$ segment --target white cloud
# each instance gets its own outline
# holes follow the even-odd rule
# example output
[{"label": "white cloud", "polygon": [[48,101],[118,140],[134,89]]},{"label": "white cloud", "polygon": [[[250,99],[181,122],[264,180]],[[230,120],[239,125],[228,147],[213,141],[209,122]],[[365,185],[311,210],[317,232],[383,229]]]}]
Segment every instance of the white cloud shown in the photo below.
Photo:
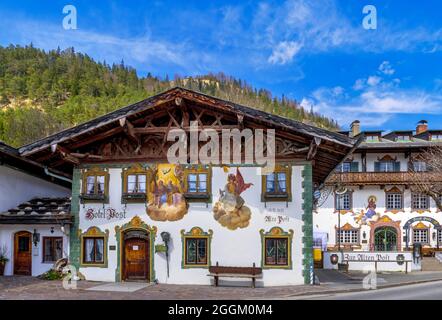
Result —
[{"label": "white cloud", "polygon": [[370,86],[376,86],[383,80],[380,77],[376,76],[369,76],[367,80],[367,84]]},{"label": "white cloud", "polygon": [[379,71],[382,73],[386,75],[392,75],[396,72],[395,71],[391,65],[389,61],[383,61],[379,67]]},{"label": "white cloud", "polygon": [[[437,91],[438,85],[442,83],[439,79],[435,79],[435,91],[429,91],[410,88],[404,89],[399,87],[401,80],[397,78],[390,80],[386,77],[391,74],[379,72],[385,75],[385,77],[373,76],[357,79],[352,87],[353,91],[347,91],[341,87],[322,87],[315,90],[309,96],[302,99],[301,105],[314,106],[315,110],[327,116],[334,118],[342,125],[347,126],[352,120],[360,119],[364,126],[380,126],[387,122],[397,114],[418,114],[422,113],[431,114],[437,114],[442,113],[442,93]],[[380,67],[378,71],[382,71]]]},{"label": "white cloud", "polygon": [[274,64],[280,64],[282,65],[291,62],[294,56],[299,52],[302,47],[302,44],[296,42],[290,41],[291,42],[284,41],[282,42],[281,42],[274,48],[272,53],[270,57],[268,58],[268,62]]}]

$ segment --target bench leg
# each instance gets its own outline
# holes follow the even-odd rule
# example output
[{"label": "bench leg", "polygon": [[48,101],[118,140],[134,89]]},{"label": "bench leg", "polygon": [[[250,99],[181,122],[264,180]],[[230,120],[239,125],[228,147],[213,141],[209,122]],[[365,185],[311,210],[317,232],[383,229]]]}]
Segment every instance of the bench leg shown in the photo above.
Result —
[{"label": "bench leg", "polygon": [[252,281],[252,288],[255,288],[255,279],[253,276]]}]

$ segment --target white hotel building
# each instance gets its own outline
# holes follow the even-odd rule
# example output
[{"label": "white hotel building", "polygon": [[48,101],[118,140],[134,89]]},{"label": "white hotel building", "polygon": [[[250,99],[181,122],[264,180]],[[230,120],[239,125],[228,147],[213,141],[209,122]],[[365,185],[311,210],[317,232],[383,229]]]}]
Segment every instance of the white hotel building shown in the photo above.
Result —
[{"label": "white hotel building", "polygon": [[[442,244],[442,215],[432,199],[427,196],[412,192],[413,182],[407,172],[412,165],[416,171],[421,170],[423,175],[429,174],[425,164],[416,160],[416,156],[430,146],[442,142],[442,130],[429,130],[426,120],[419,122],[415,131],[395,131],[383,135],[381,131],[372,131],[360,132],[360,121],[353,121],[350,132],[341,132],[353,138],[363,137],[364,141],[359,145],[352,155],[339,166],[321,191],[316,210],[313,215],[313,222],[317,246],[322,244],[323,251],[366,252],[398,252],[412,250],[414,243],[421,243],[424,256],[433,256]],[[341,186],[342,194],[337,194],[334,189],[337,184]]]}]

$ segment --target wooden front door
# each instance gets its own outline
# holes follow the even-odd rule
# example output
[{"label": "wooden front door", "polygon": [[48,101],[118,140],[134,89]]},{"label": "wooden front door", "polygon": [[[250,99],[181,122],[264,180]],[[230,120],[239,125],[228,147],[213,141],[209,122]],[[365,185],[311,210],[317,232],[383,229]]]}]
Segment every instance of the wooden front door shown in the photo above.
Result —
[{"label": "wooden front door", "polygon": [[31,233],[26,231],[24,231],[15,233],[14,246],[14,275],[32,275],[32,240],[31,242],[32,237]]},{"label": "wooden front door", "polygon": [[123,280],[145,280],[149,281],[149,244],[148,240],[139,238],[132,238],[125,240],[124,248],[124,267]]}]

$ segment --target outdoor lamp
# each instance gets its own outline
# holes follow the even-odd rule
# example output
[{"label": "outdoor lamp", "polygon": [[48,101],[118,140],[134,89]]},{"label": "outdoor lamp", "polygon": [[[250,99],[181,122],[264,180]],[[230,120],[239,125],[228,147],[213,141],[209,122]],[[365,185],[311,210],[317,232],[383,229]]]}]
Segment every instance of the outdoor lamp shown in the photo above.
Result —
[{"label": "outdoor lamp", "polygon": [[165,242],[165,243],[167,247],[167,244],[170,240],[170,233],[165,231],[163,232],[161,232],[161,237],[164,242]]},{"label": "outdoor lamp", "polygon": [[436,240],[436,234],[435,230],[432,234],[432,239],[433,241]]},{"label": "outdoor lamp", "polygon": [[165,231],[164,231],[160,233],[162,239],[165,244],[166,250],[166,254],[167,272],[167,277],[169,277],[169,258],[168,249],[169,251],[168,243],[170,240],[170,233]]},{"label": "outdoor lamp", "polygon": [[34,231],[32,235],[34,246],[37,246],[37,244],[40,240],[40,234],[38,233],[37,232],[35,228]]},{"label": "outdoor lamp", "polygon": [[367,232],[363,231],[363,238],[365,241],[366,237],[366,233]]}]

